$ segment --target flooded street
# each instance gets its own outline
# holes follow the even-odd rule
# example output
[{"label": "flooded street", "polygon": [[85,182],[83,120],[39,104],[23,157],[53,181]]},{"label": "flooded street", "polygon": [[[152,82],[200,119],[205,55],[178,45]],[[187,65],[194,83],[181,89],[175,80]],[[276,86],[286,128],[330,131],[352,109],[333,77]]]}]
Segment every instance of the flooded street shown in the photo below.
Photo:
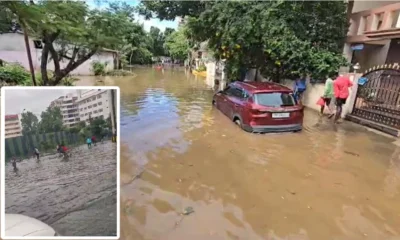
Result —
[{"label": "flooded street", "polygon": [[10,163],[6,167],[6,195],[5,199],[6,213],[14,213],[23,214],[40,220],[48,224],[63,236],[115,236],[117,230],[116,221],[116,144],[107,141],[89,150],[85,144],[72,150],[72,155],[68,161],[62,162],[58,155],[43,156],[38,164],[34,158],[18,163],[19,172],[16,176]]},{"label": "flooded street", "polygon": [[[348,122],[335,126],[326,119],[320,119],[315,112],[306,111],[303,131],[299,133],[257,135],[247,133],[239,129],[226,117],[211,107],[212,92],[207,89],[203,80],[177,71],[166,71],[163,75],[160,71],[137,69],[135,77],[115,78],[110,84],[120,86],[121,93],[121,239],[171,239],[175,240],[198,239],[294,239],[305,240],[336,239],[340,240],[371,239],[400,239],[400,149],[393,144],[393,139],[368,131],[364,128]],[[194,213],[187,215],[182,214],[187,207],[193,207]]]}]

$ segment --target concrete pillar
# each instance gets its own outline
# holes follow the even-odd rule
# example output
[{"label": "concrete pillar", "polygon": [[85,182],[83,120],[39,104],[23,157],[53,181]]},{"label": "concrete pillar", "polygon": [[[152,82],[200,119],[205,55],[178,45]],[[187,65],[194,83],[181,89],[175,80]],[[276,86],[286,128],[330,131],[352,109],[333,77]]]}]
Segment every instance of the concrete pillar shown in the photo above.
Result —
[{"label": "concrete pillar", "polygon": [[343,106],[342,115],[341,117],[344,118],[347,114],[351,114],[351,113],[353,110],[354,104],[356,100],[356,98],[358,87],[358,79],[363,75],[361,74],[352,74],[350,75],[350,79],[353,83],[353,87],[352,87],[349,92],[349,96],[347,100],[345,105]]},{"label": "concrete pillar", "polygon": [[213,61],[206,63],[207,71],[206,83],[209,87],[214,88],[215,83],[216,67],[216,63]]}]

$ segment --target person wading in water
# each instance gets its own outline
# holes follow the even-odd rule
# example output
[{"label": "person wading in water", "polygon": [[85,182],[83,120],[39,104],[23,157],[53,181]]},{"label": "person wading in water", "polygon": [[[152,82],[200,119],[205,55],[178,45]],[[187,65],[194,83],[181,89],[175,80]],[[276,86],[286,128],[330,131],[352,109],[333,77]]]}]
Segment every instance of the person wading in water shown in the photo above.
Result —
[{"label": "person wading in water", "polygon": [[18,171],[16,158],[14,156],[11,161],[13,168],[14,172],[17,173]]},{"label": "person wading in water", "polygon": [[38,148],[35,147],[34,150],[34,154],[36,155],[37,161],[38,163],[40,160],[40,153],[38,149]]},{"label": "person wading in water", "polygon": [[340,123],[340,121],[342,110],[343,104],[344,106],[349,95],[349,88],[353,86],[353,84],[351,80],[350,80],[348,76],[339,76],[334,82],[333,84],[334,88],[334,92],[337,109],[334,121],[334,123]]}]

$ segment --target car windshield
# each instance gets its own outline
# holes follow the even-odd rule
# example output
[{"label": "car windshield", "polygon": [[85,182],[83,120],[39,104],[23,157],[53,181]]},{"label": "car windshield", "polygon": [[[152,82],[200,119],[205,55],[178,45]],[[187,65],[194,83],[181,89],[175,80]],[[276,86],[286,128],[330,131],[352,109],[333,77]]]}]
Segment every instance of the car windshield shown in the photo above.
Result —
[{"label": "car windshield", "polygon": [[276,92],[272,93],[259,93],[254,95],[255,103],[260,105],[272,107],[274,107],[295,106],[296,102],[294,98],[292,93],[285,93]]}]

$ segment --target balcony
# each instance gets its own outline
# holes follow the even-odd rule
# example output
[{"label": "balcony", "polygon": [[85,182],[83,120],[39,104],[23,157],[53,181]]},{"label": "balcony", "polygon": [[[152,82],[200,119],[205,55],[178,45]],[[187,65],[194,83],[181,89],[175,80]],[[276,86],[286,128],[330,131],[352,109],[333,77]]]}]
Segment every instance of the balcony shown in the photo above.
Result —
[{"label": "balcony", "polygon": [[366,43],[385,44],[381,41],[396,38],[400,38],[400,3],[396,3],[360,12],[354,13],[351,16],[350,22],[351,22],[347,38],[347,43]]}]

